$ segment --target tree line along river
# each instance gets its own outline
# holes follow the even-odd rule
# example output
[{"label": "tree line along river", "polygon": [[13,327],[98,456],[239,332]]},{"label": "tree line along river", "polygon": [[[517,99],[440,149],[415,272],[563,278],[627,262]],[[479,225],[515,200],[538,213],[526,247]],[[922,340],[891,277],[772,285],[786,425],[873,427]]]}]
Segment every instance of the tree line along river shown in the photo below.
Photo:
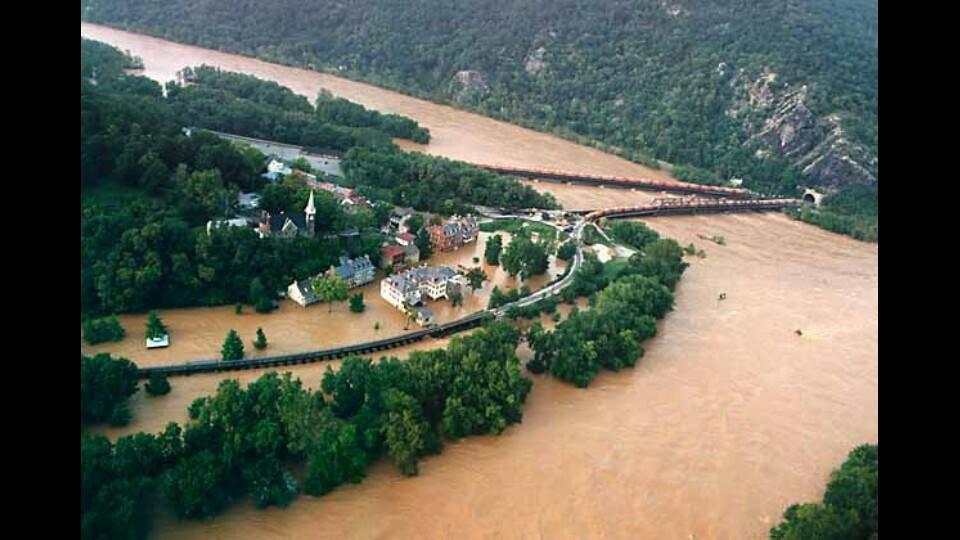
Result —
[{"label": "tree line along river", "polygon": [[[705,249],[707,258],[694,258],[677,288],[676,309],[665,318],[637,368],[615,373],[602,373],[587,391],[537,375],[524,412],[524,421],[499,437],[475,437],[447,446],[442,455],[422,461],[420,477],[404,478],[386,461],[375,466],[362,484],[342,487],[321,498],[300,497],[287,509],[258,510],[244,501],[213,520],[183,523],[168,515],[159,516],[157,538],[418,537],[441,538],[763,538],[789,502],[820,500],[829,473],[857,443],[878,442],[878,247],[802,224],[777,213],[652,218],[643,220],[663,235]],[[608,174],[666,178],[665,174],[561,139],[367,85],[335,77],[82,23],[81,33],[142,57],[146,75],[167,82],[180,68],[205,63],[275,81],[311,98],[322,88],[377,110],[407,115],[431,130],[433,141],[417,150],[468,161]],[[159,429],[167,419],[183,421],[188,402],[215,389],[216,379],[174,379],[170,395],[135,404],[133,429]],[[532,185],[555,195],[567,207],[622,206],[650,201],[651,193],[540,182]],[[316,386],[325,364],[290,368],[310,386]],[[725,237],[726,246],[704,241],[699,235]],[[414,347],[444,344],[424,341]]]}]

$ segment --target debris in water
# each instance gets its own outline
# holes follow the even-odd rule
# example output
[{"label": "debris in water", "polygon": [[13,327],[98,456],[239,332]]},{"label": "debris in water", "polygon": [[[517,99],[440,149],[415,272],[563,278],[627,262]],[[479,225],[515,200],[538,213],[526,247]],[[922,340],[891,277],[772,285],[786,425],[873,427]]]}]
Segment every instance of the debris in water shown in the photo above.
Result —
[{"label": "debris in water", "polygon": [[796,329],[798,330],[795,330],[796,335],[801,336],[802,336],[802,331],[800,329]]}]

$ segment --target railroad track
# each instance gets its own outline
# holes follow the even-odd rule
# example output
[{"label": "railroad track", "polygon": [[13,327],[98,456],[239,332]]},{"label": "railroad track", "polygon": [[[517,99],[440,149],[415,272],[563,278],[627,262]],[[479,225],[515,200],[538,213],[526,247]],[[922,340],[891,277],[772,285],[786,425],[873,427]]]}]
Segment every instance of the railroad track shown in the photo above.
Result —
[{"label": "railroad track", "polygon": [[[707,213],[773,210],[803,204],[798,199],[691,199],[658,199],[653,205],[615,208],[594,211],[586,215],[576,226],[572,234],[577,246],[577,251],[564,276],[558,281],[530,295],[498,308],[473,313],[455,321],[379,340],[308,352],[230,361],[221,361],[213,359],[193,361],[181,364],[140,368],[139,372],[140,378],[147,378],[154,373],[162,373],[169,376],[179,376],[204,373],[236,371],[298,365],[347,357],[353,355],[365,355],[388,350],[421,341],[427,338],[439,338],[481,326],[486,322],[504,316],[512,307],[525,307],[551,296],[558,294],[571,283],[583,259],[582,232],[585,226],[603,218],[614,219],[649,216]],[[507,218],[516,216],[501,216]]]}]

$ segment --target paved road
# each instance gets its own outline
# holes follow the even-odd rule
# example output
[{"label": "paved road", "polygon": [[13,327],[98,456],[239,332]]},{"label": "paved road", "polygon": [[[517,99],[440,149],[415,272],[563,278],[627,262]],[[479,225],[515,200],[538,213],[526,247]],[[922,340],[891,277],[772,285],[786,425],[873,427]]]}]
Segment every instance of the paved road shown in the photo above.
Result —
[{"label": "paved road", "polygon": [[[582,232],[588,222],[581,220],[574,228],[571,237],[576,244],[577,250],[567,271],[562,279],[534,293],[515,302],[500,307],[492,311],[498,318],[504,316],[509,309],[515,307],[526,307],[550,296],[558,294],[571,283],[583,260],[583,251]],[[547,224],[559,229],[559,227],[552,223],[541,221],[538,222]]]}]

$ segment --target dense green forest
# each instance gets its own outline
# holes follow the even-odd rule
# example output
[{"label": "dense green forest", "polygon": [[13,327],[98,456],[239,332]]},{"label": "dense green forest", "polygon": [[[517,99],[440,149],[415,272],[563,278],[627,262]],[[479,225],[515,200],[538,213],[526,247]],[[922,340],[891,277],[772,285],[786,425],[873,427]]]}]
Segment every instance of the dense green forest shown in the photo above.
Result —
[{"label": "dense green forest", "polygon": [[[126,75],[123,70],[136,62],[116,50],[99,43],[81,39],[81,313],[100,314],[171,307],[246,302],[266,311],[273,304],[274,294],[295,279],[310,276],[331,266],[341,254],[378,256],[381,239],[374,229],[387,220],[390,202],[407,204],[422,210],[461,210],[472,204],[523,207],[554,207],[556,202],[515,181],[461,163],[420,155],[406,156],[391,141],[392,136],[408,132],[412,138],[428,136],[414,122],[386,117],[320,96],[323,112],[286,88],[250,77],[200,67],[187,73],[188,86],[169,85],[166,98],[158,84],[143,77]],[[259,190],[266,210],[302,212],[310,190],[303,179],[291,176],[268,186],[261,177],[267,158],[254,149],[238,146],[201,129],[185,134],[182,128],[188,125],[318,147],[346,150],[349,176],[344,182],[378,191],[386,200],[371,211],[346,212],[328,192],[315,192],[317,237],[287,240],[261,239],[252,228],[221,228],[208,235],[204,227],[208,220],[233,216],[239,190]],[[400,164],[393,175],[372,174],[383,163]],[[352,227],[362,231],[358,237],[339,237],[332,234]],[[355,125],[337,125],[328,119],[338,119]]]},{"label": "dense green forest", "polygon": [[[82,18],[191,43],[252,55],[277,62],[323,69],[586,142],[654,166],[654,159],[674,163],[677,178],[712,183],[742,177],[745,186],[764,193],[794,195],[797,183],[842,191],[857,185],[875,186],[878,178],[878,8],[876,0],[747,1],[685,0],[533,0],[519,3],[497,0],[451,2],[360,0],[330,4],[299,0],[235,3],[223,0],[150,2],[143,0],[84,0]],[[835,229],[875,230],[877,218],[868,209],[876,204],[876,190],[872,198],[807,220]],[[845,227],[827,225],[831,215],[857,222]]]},{"label": "dense green forest", "polygon": [[[317,391],[311,391],[289,374],[267,373],[244,388],[236,379],[223,380],[214,395],[197,399],[189,408],[191,421],[182,426],[171,422],[161,434],[140,433],[122,437],[113,444],[103,436],[81,435],[81,537],[85,539],[113,538],[142,539],[149,533],[152,507],[160,499],[182,518],[202,518],[217,515],[238,498],[249,495],[258,508],[287,505],[301,492],[318,497],[347,482],[360,483],[370,465],[387,455],[404,475],[416,476],[421,458],[441,451],[444,440],[455,441],[466,436],[501,433],[510,425],[522,421],[522,406],[533,383],[522,375],[516,352],[521,334],[507,323],[501,321],[467,337],[454,337],[446,349],[413,352],[406,361],[383,358],[378,362],[356,357],[346,358],[337,372],[328,368]],[[125,410],[125,397],[136,390],[136,382],[112,383],[111,394],[101,391],[118,376],[87,374],[88,365],[96,361],[98,369],[136,369],[128,361],[103,355],[90,359],[82,356],[82,422],[99,420]],[[298,464],[306,465],[299,479],[292,474]],[[99,386],[94,389],[88,379],[95,379]]]},{"label": "dense green forest", "polygon": [[793,504],[786,509],[783,515],[783,521],[770,531],[770,540],[878,540],[878,444],[865,445],[853,449],[839,469],[833,471],[821,503]]}]

